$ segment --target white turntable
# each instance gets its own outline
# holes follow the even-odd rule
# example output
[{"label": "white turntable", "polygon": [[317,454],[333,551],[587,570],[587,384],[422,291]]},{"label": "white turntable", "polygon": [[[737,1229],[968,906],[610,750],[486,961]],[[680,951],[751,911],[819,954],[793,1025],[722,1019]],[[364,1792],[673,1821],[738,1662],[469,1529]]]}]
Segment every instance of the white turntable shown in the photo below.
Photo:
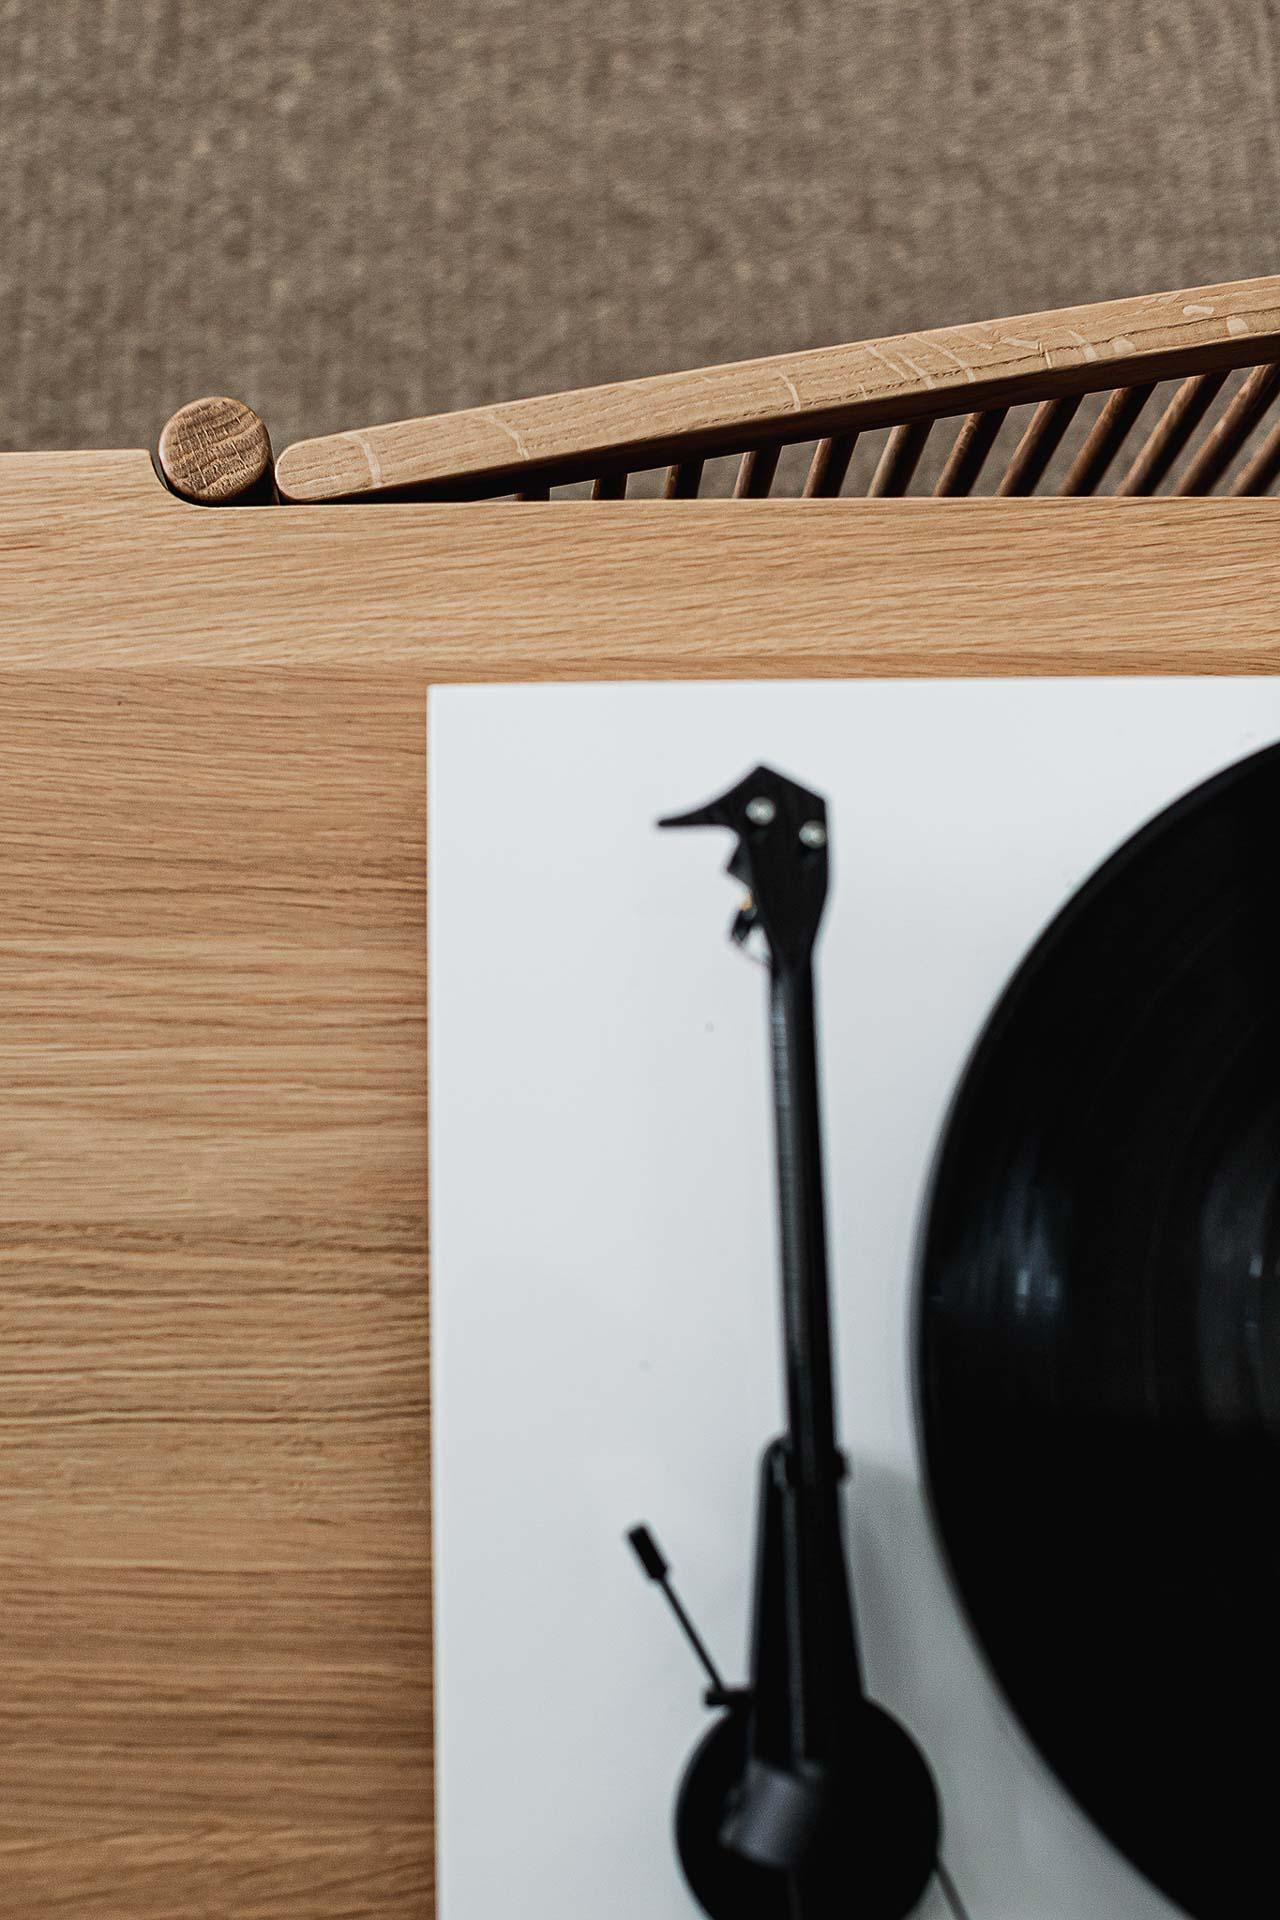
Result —
[{"label": "white turntable", "polygon": [[[979,1032],[1020,960],[1075,890],[1122,842],[1184,792],[1280,736],[1280,681],[1234,679],[715,684],[438,688],[429,695],[431,1248],[439,1910],[442,1920],[689,1920],[697,1911],[671,1840],[676,1780],[705,1723],[697,1666],[623,1545],[628,1527],[651,1522],[684,1602],[730,1683],[746,1678],[757,1471],[762,1448],[783,1423],[764,976],[722,938],[741,890],[717,878],[729,841],[654,832],[656,819],[721,791],[763,760],[824,795],[831,824],[831,893],[816,961],[832,1304],[852,1583],[868,1692],[907,1725],[930,1762],[942,1806],[942,1857],[969,1920],[1157,1920],[1178,1910],[1103,1837],[1023,1731],[969,1626],[930,1520],[917,1427],[913,1319],[923,1207],[948,1107]],[[952,1910],[935,1880],[917,1908],[929,1920]]]}]

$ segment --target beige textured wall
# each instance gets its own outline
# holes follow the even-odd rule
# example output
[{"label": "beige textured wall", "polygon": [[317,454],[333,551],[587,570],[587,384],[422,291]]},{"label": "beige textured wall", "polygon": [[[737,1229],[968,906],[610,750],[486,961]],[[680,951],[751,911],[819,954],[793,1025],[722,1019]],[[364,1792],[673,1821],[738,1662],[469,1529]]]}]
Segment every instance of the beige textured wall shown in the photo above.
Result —
[{"label": "beige textured wall", "polygon": [[587,382],[928,324],[1276,269],[1280,9],[1266,0],[580,0],[0,0],[0,445],[144,444],[178,403],[212,389],[241,394],[266,415],[278,446],[304,433]]}]

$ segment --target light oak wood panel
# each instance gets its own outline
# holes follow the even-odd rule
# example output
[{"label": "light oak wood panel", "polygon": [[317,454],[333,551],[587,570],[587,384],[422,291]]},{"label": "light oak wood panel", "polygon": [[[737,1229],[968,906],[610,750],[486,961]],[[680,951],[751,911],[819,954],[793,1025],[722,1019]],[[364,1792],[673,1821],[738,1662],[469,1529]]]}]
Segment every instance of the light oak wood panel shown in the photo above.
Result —
[{"label": "light oak wood panel", "polygon": [[194,508],[164,492],[142,453],[0,460],[0,1646],[0,1915],[162,1920],[183,1915],[427,1920],[432,1880],[426,1266],[425,686],[443,679],[969,672],[1277,671],[1280,505],[1263,501],[586,503],[573,507]]},{"label": "light oak wood panel", "polygon": [[661,465],[700,452],[735,451],[777,440],[798,441],[921,418],[1136,383],[1215,367],[1253,364],[1280,356],[1280,275],[983,322],[676,373],[427,418],[389,423],[298,442],[280,454],[275,472],[282,496],[300,503],[411,491],[496,492],[541,469],[562,481],[593,476],[608,459],[631,469]]},{"label": "light oak wood panel", "polygon": [[1270,500],[958,499],[638,502],[514,505],[197,509],[165,492],[141,452],[0,457],[0,648],[9,667],[209,668],[291,666],[428,681],[560,678],[1276,670],[1280,504]]},{"label": "light oak wood panel", "polygon": [[5,1916],[426,1916],[432,1881],[425,1187],[424,747],[421,687],[276,674],[6,674],[0,676],[0,1902]]}]

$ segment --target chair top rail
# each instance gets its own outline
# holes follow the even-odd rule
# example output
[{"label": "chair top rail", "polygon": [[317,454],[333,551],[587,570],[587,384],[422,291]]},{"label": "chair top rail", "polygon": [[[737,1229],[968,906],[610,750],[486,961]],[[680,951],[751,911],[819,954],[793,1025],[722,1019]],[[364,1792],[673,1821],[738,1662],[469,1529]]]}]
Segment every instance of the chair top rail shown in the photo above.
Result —
[{"label": "chair top rail", "polygon": [[1280,280],[1280,275],[1148,295],[679,372],[348,431],[293,443],[277,460],[276,480],[282,499],[296,503],[382,498],[471,498],[677,462],[692,456],[798,442],[834,434],[1280,360]]}]

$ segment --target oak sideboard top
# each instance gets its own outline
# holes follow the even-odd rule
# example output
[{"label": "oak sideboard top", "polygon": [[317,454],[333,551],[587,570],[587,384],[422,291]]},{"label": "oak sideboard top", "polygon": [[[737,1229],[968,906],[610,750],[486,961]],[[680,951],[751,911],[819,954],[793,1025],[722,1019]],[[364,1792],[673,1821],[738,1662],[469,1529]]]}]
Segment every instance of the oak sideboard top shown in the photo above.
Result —
[{"label": "oak sideboard top", "polygon": [[0,458],[0,1914],[19,1916],[425,1916],[432,1900],[431,1687],[426,1264],[425,690],[431,681],[518,678],[1277,671],[1280,507],[1266,500],[773,501],[199,509],[163,491],[144,452]]}]

